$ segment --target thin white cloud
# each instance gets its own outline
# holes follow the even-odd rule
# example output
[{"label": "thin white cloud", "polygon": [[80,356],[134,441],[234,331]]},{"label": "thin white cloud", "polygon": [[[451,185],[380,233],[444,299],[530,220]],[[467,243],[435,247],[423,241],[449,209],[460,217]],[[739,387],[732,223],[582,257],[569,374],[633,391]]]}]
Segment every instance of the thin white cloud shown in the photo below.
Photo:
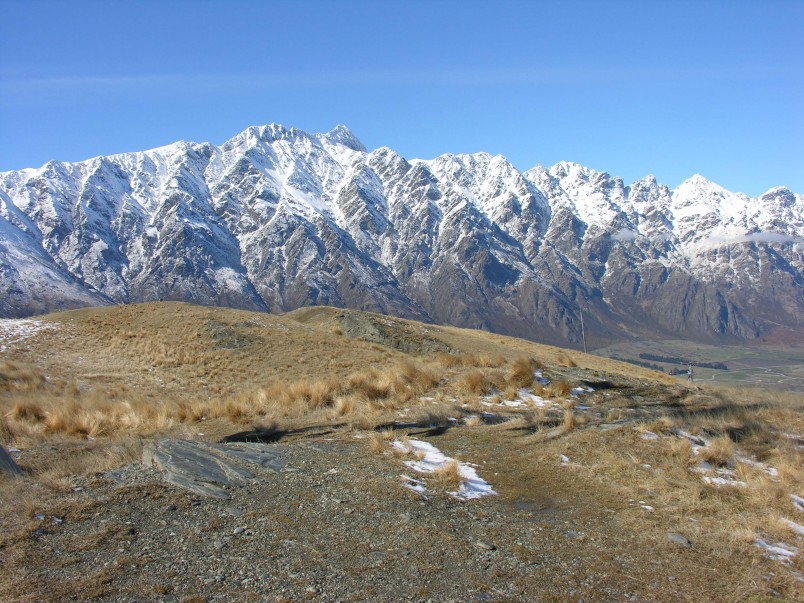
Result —
[{"label": "thin white cloud", "polygon": [[594,82],[740,80],[774,77],[802,77],[800,71],[779,66],[770,70],[705,68],[655,69],[651,70],[620,68],[559,68],[456,69],[304,72],[296,73],[241,73],[237,74],[209,73],[97,75],[79,75],[52,77],[26,77],[17,75],[0,77],[0,87],[10,92],[41,92],[82,89],[113,92],[134,87],[193,87],[211,89],[224,89],[235,86],[249,88],[266,88],[276,86],[293,86],[300,87],[350,85],[460,86],[523,85],[545,83],[580,84]]}]

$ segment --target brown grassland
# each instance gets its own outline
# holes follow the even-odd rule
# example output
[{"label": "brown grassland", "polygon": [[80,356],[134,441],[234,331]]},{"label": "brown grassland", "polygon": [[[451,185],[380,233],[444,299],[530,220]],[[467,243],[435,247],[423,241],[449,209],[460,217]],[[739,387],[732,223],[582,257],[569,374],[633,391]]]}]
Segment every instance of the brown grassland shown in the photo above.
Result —
[{"label": "brown grassland", "polygon": [[[804,513],[796,508],[790,495],[804,496],[804,395],[760,389],[691,386],[664,374],[595,356],[488,333],[383,318],[396,339],[443,342],[445,351],[414,354],[365,338],[344,335],[343,310],[319,307],[279,316],[174,303],[151,303],[70,311],[38,318],[52,327],[16,341],[0,354],[0,444],[22,450],[19,462],[26,474],[12,490],[10,477],[3,480],[1,555],[29,535],[32,509],[43,500],[60,500],[68,506],[75,476],[98,474],[139,460],[144,440],[166,434],[215,440],[245,429],[271,428],[291,435],[312,427],[366,434],[366,452],[383,453],[408,432],[393,422],[443,426],[437,444],[480,462],[499,494],[499,504],[515,505],[535,498],[559,500],[585,513],[609,516],[610,556],[638,548],[645,555],[647,575],[634,577],[645,600],[674,600],[671,586],[651,582],[650,567],[657,561],[677,569],[678,599],[736,601],[803,600],[804,563],[799,554],[788,565],[767,558],[755,541],[779,542],[803,549],[804,539],[790,524],[804,524]],[[451,490],[461,479],[453,463],[432,478],[435,491]],[[665,538],[667,533],[680,533],[695,544],[690,554]],[[544,398],[544,403],[505,404],[523,397],[523,392]],[[702,478],[722,475],[740,485],[722,485]],[[14,593],[8,579],[0,578],[0,592]],[[594,390],[574,398],[573,388],[590,386]],[[562,467],[561,454],[572,461]]]}]

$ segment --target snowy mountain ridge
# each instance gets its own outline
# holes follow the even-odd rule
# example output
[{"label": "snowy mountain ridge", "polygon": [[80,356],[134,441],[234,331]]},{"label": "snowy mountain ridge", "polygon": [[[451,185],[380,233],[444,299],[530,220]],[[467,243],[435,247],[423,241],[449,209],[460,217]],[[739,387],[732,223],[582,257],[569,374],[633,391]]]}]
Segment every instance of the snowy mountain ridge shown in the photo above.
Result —
[{"label": "snowy mountain ridge", "polygon": [[646,332],[709,340],[758,337],[781,327],[797,328],[804,323],[804,204],[800,195],[778,186],[755,198],[728,191],[696,174],[671,191],[650,175],[626,187],[621,179],[568,161],[520,172],[503,157],[480,153],[408,161],[386,146],[369,152],[345,126],[317,135],[273,124],[248,128],[220,146],[180,142],[147,151],[107,156],[74,163],[49,162],[41,168],[0,173],[0,315],[14,316],[89,303],[122,303],[162,298],[279,311],[314,304],[348,306],[461,326],[478,327],[563,343],[578,343],[580,309],[588,310],[590,336],[602,342]]}]

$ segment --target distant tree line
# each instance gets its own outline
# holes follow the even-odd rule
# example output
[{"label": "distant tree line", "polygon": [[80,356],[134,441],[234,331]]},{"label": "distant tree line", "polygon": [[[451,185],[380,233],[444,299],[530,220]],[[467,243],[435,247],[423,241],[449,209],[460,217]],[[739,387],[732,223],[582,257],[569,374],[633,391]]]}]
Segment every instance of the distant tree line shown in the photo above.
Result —
[{"label": "distant tree line", "polygon": [[610,356],[614,360],[630,363],[636,365],[658,371],[664,372],[664,369],[660,366],[656,364],[641,361],[633,359],[626,358],[614,356]]}]

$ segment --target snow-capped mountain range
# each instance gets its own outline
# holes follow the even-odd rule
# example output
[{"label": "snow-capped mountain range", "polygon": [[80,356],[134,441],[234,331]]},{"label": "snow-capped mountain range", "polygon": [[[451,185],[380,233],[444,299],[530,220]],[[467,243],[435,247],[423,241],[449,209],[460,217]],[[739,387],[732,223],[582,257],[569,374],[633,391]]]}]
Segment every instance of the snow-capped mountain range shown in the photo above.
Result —
[{"label": "snow-capped mountain range", "polygon": [[626,186],[621,179],[567,161],[519,173],[503,156],[447,154],[431,160],[407,160],[385,146],[371,152],[343,125],[323,135],[272,125],[249,128],[220,146],[182,142],[149,151],[102,157],[76,163],[50,162],[41,168],[0,173],[0,316],[17,316],[82,305],[163,299],[276,311],[317,304],[353,307],[453,325],[481,328],[563,344],[580,342],[580,314],[583,310],[588,340],[599,343],[645,333],[706,341],[760,337],[780,327],[798,330],[804,322],[804,221],[802,196],[780,187],[754,198],[728,191],[696,174],[672,191],[650,176]]}]

